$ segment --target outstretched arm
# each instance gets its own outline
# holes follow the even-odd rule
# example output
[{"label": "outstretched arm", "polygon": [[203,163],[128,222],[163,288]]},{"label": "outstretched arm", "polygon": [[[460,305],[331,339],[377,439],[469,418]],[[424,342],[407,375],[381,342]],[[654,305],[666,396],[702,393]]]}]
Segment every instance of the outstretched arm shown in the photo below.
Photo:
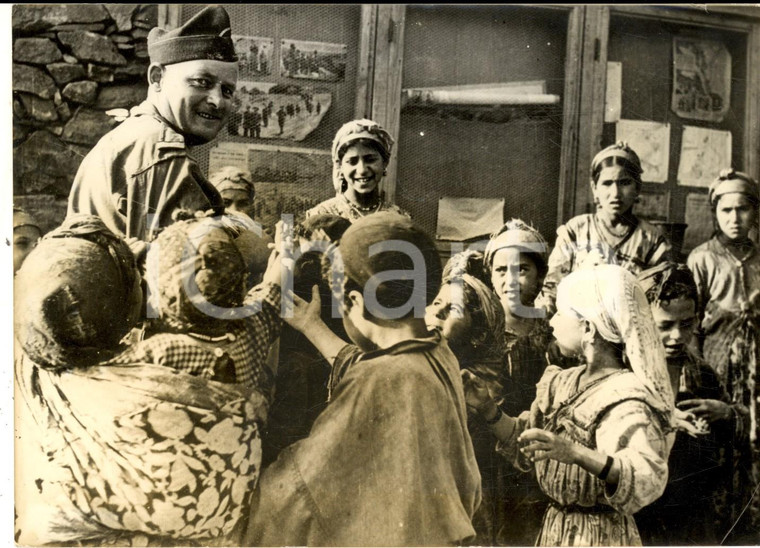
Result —
[{"label": "outstretched arm", "polygon": [[339,337],[325,324],[320,315],[321,301],[318,285],[313,285],[312,290],[312,300],[308,302],[302,299],[291,291],[285,296],[293,300],[293,316],[283,318],[284,321],[307,337],[328,362],[332,366],[338,354],[348,343]]}]

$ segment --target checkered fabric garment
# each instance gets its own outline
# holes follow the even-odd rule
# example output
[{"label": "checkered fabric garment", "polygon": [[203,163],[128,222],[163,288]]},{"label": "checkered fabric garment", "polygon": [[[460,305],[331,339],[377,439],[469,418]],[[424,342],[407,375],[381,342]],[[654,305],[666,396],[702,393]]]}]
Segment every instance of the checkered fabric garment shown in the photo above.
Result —
[{"label": "checkered fabric garment", "polygon": [[[235,327],[217,341],[203,340],[188,334],[158,333],[138,342],[110,362],[115,364],[138,363],[148,363],[163,366],[204,378],[242,383],[262,390],[267,393],[272,381],[271,374],[265,364],[272,343],[279,336],[281,321],[279,317],[280,301],[280,286],[272,284],[261,284],[250,291],[245,299],[245,304],[254,305],[261,303],[259,311],[243,320],[235,323]],[[234,366],[234,375],[224,370]]]}]

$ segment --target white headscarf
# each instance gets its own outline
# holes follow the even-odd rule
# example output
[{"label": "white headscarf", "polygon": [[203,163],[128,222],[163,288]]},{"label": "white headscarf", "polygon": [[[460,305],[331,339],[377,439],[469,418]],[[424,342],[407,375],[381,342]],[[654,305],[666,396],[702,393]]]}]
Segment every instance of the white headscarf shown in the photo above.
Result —
[{"label": "white headscarf", "polygon": [[346,123],[337,131],[332,144],[333,178],[333,184],[336,194],[340,194],[342,182],[340,174],[340,164],[342,156],[341,152],[345,146],[359,139],[367,139],[376,143],[385,152],[384,161],[389,161],[392,152],[394,141],[390,134],[378,124],[372,120],[364,119],[358,119]]},{"label": "white headscarf", "polygon": [[599,265],[577,270],[563,279],[558,288],[557,307],[559,311],[588,321],[594,325],[602,337],[612,343],[623,345],[632,371],[653,396],[653,406],[670,420],[673,411],[674,397],[667,370],[664,350],[646,296],[633,274],[618,265]]}]

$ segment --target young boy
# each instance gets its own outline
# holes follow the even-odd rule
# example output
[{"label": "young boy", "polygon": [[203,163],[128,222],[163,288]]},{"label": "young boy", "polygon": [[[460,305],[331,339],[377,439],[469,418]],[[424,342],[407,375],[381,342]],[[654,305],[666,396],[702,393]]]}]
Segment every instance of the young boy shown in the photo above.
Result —
[{"label": "young boy", "polygon": [[295,298],[295,313],[288,321],[307,336],[332,365],[331,401],[313,425],[310,436],[286,448],[261,477],[245,541],[246,545],[339,545],[350,546],[462,544],[475,535],[470,521],[480,498],[480,480],[467,427],[467,417],[458,363],[440,336],[427,331],[424,318],[425,306],[434,299],[441,281],[441,263],[433,242],[405,217],[385,211],[358,219],[342,236],[336,261],[344,274],[339,290],[345,329],[356,346],[345,344],[321,322],[319,291],[315,286],[310,304]]},{"label": "young boy", "polygon": [[759,393],[755,377],[760,360],[760,252],[749,234],[758,227],[758,208],[760,193],[757,182],[744,173],[726,168],[712,184],[708,193],[717,228],[716,235],[692,251],[687,260],[697,285],[699,298],[699,339],[703,357],[713,367],[729,394],[730,400],[744,418],[743,438],[733,446],[734,460],[730,514],[735,525],[727,544],[757,543],[760,538],[760,497],[757,492],[760,484],[760,454]]},{"label": "young boy", "polygon": [[[148,49],[151,63],[148,69],[148,99],[133,110],[129,118],[102,138],[84,159],[75,178],[69,198],[68,214],[87,213],[100,216],[111,231],[122,236],[144,242],[153,240],[160,229],[172,223],[172,212],[178,209],[199,210],[213,209],[220,215],[224,207],[220,195],[203,175],[195,161],[188,154],[188,147],[212,141],[225,124],[232,108],[232,100],[238,77],[237,58],[231,37],[229,16],[222,7],[206,7],[181,27],[170,31],[160,28],[153,28],[148,37]],[[131,240],[133,250],[144,251],[144,247]]]},{"label": "young boy", "polygon": [[639,281],[646,293],[665,351],[668,369],[678,408],[687,414],[680,414],[675,443],[670,453],[668,484],[662,497],[635,516],[644,545],[719,544],[726,531],[725,525],[718,522],[719,516],[715,506],[726,469],[720,453],[730,448],[735,417],[734,410],[728,403],[728,397],[713,370],[693,354],[690,348],[697,320],[697,288],[691,273],[686,266],[667,262],[639,274]]}]

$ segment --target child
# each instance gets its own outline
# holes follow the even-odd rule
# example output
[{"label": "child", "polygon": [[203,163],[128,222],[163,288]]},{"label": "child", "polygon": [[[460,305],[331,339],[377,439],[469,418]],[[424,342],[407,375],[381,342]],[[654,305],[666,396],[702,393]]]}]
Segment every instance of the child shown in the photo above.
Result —
[{"label": "child", "polygon": [[348,345],[330,331],[321,320],[319,292],[315,286],[310,304],[296,298],[291,325],[302,331],[333,366],[331,401],[313,425],[310,435],[285,449],[261,477],[245,542],[247,546],[320,545],[366,546],[391,545],[458,545],[474,537],[471,519],[480,498],[480,480],[466,423],[467,418],[457,360],[439,336],[428,332],[421,311],[432,301],[441,281],[441,263],[433,241],[399,213],[381,212],[356,220],[340,240],[337,272],[344,272],[339,294],[346,331],[357,346]]},{"label": "child", "polygon": [[[479,251],[470,250],[452,256],[444,268],[444,278],[440,289],[432,304],[426,308],[426,322],[428,329],[440,331],[457,358],[461,368],[473,372],[486,382],[491,392],[501,401],[504,392],[505,376],[504,357],[506,348],[504,311],[497,295],[479,278],[483,273],[483,255]],[[496,440],[481,417],[473,412],[468,418],[468,426],[481,476],[483,500],[472,521],[477,535],[475,543],[481,545],[504,544],[504,530],[513,516],[515,508],[509,506],[506,495],[512,487],[505,480],[505,462],[494,450]]]},{"label": "child", "polygon": [[735,529],[729,543],[757,542],[760,534],[760,496],[753,495],[749,509],[743,510],[760,483],[760,435],[758,395],[756,380],[760,349],[760,254],[755,243],[750,238],[750,231],[758,227],[758,211],[759,193],[757,183],[746,174],[727,168],[709,188],[709,197],[718,231],[710,240],[694,249],[688,257],[688,265],[694,275],[699,294],[700,346],[706,362],[713,367],[744,419],[744,441],[734,446],[734,464],[732,516],[736,520],[743,511],[742,519]]},{"label": "child", "polygon": [[158,314],[150,320],[143,338],[123,354],[115,359],[113,363],[128,363],[139,361],[170,367],[194,375],[219,381],[243,383],[269,393],[272,382],[272,372],[266,366],[267,354],[280,329],[280,253],[273,253],[262,283],[246,294],[246,272],[243,257],[235,245],[233,225],[218,218],[206,217],[178,221],[166,228],[149,249],[146,266],[149,291],[149,309]]},{"label": "child", "polygon": [[38,241],[42,235],[40,227],[32,217],[27,212],[20,208],[13,207],[13,252],[14,274],[18,271],[27,256],[36,246]]},{"label": "child", "polygon": [[514,418],[506,415],[496,406],[484,384],[471,374],[463,373],[468,403],[481,413],[500,442],[496,449],[523,470],[534,469],[541,488],[553,501],[546,510],[536,546],[608,546],[641,544],[632,514],[658,498],[666,484],[668,451],[672,441],[667,435],[671,420],[673,397],[667,375],[664,355],[645,296],[631,273],[616,265],[600,265],[592,269],[576,271],[565,278],[559,286],[556,312],[551,323],[559,347],[565,355],[581,355],[586,364],[564,370],[549,365],[538,385],[536,399],[529,410]]},{"label": "child", "polygon": [[593,159],[591,169],[592,174],[591,187],[597,207],[596,213],[576,216],[558,229],[556,243],[549,259],[548,270],[538,305],[544,307],[549,315],[554,314],[557,285],[562,278],[582,265],[589,254],[600,254],[604,262],[619,265],[636,274],[667,259],[671,250],[671,245],[656,227],[634,215],[633,208],[641,189],[641,163],[636,153],[625,142],[619,142],[604,149]]},{"label": "child", "polygon": [[209,180],[219,192],[223,200],[226,212],[232,211],[245,214],[253,220],[253,207],[255,195],[255,190],[250,172],[239,169],[233,166],[226,166],[209,175]]},{"label": "child", "polygon": [[677,423],[678,429],[668,463],[668,484],[662,497],[635,515],[644,545],[718,544],[728,530],[723,523],[721,529],[716,528],[716,496],[725,472],[720,452],[729,450],[735,418],[734,410],[727,404],[728,398],[714,371],[689,349],[697,319],[697,287],[687,266],[667,262],[639,274],[639,281],[647,296],[655,322],[665,349],[666,361],[678,407],[686,411]]}]

